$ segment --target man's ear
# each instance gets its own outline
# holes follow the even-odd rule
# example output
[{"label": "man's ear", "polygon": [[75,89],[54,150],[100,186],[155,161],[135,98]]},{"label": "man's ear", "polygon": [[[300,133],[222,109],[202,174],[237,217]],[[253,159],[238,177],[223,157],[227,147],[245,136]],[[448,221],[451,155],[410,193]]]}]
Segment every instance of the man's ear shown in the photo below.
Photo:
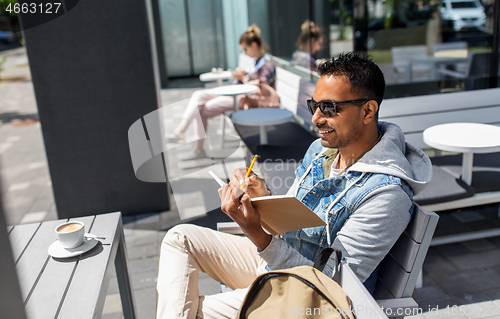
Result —
[{"label": "man's ear", "polygon": [[364,112],[364,116],[363,120],[364,124],[367,124],[373,121],[374,120],[376,120],[376,115],[379,107],[377,102],[374,100],[369,100],[365,105]]}]

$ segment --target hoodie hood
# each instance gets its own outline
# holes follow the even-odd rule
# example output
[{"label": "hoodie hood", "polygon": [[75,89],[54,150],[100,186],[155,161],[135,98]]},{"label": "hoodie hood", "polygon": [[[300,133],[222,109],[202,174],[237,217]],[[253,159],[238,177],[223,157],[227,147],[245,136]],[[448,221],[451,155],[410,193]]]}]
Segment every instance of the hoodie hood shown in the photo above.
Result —
[{"label": "hoodie hood", "polygon": [[390,175],[398,177],[406,181],[412,189],[415,195],[422,191],[430,181],[432,176],[432,165],[430,160],[426,154],[421,150],[406,142],[402,130],[395,124],[379,121],[378,128],[382,135],[381,140],[370,150],[359,159],[356,163],[349,167],[348,171],[356,171],[370,173],[378,173]]}]

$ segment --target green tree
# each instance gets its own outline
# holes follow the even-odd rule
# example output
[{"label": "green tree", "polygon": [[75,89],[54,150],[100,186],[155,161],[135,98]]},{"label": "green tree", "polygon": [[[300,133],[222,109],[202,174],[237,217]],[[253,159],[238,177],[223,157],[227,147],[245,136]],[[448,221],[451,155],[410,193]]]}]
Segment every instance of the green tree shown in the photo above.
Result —
[{"label": "green tree", "polygon": [[334,3],[338,1],[339,3],[339,9],[335,11],[335,15],[339,17],[339,40],[343,40],[347,38],[346,31],[347,30],[346,26],[351,24],[352,20],[351,16],[350,16],[346,6],[344,4],[344,0],[330,0],[330,2]]},{"label": "green tree", "polygon": [[10,4],[12,8],[16,2],[16,0],[0,0],[0,16],[5,16],[7,17],[12,28],[13,33],[14,32],[18,32],[20,31],[19,24],[19,20],[18,13],[16,13],[12,10],[9,12],[6,11],[6,9],[9,5]]},{"label": "green tree", "polygon": [[2,9],[2,12],[14,17],[16,17],[19,15],[13,11],[9,12],[5,11],[5,10],[9,5],[10,4],[12,8],[16,2],[16,0],[0,0],[0,4]]},{"label": "green tree", "polygon": [[4,57],[0,58],[0,74],[3,70],[3,66],[6,60],[6,56],[2,56]]}]

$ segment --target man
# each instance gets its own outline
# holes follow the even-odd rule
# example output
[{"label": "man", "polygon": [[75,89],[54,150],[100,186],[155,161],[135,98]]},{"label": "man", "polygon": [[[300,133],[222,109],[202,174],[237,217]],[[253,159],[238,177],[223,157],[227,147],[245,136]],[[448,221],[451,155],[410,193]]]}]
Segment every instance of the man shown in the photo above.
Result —
[{"label": "man", "polygon": [[[296,171],[296,179],[288,193],[295,196],[327,222],[327,226],[304,229],[283,234],[278,239],[262,231],[259,213],[251,205],[250,198],[269,194],[261,178],[254,174],[244,181],[244,169],[236,170],[229,184],[219,189],[222,210],[240,225],[246,237],[242,238],[191,225],[181,225],[170,230],[163,241],[160,261],[158,318],[232,318],[239,307],[247,288],[256,276],[266,271],[312,264],[322,249],[329,246],[342,251],[343,256],[359,261],[355,273],[371,292],[374,287],[378,265],[406,227],[413,211],[413,194],[418,193],[431,178],[431,162],[421,150],[405,143],[402,131],[394,124],[378,122],[378,112],[385,88],[384,77],[379,68],[363,54],[349,53],[321,64],[318,70],[320,77],[312,99],[307,102],[321,137],[311,144],[300,167]],[[232,292],[203,297],[198,297],[197,278],[199,270],[207,272],[210,276],[236,290]],[[331,256],[323,272],[331,276],[336,256]],[[241,195],[239,187],[242,182],[246,185],[245,194]]]}]

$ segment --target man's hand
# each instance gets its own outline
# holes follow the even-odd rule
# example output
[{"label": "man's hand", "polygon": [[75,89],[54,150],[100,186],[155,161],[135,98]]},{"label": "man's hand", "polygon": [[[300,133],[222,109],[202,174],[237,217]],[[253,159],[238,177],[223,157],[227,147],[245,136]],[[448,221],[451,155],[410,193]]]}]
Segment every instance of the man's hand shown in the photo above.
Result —
[{"label": "man's hand", "polygon": [[235,186],[231,183],[225,185],[218,190],[221,201],[221,210],[225,213],[240,226],[244,233],[256,246],[259,251],[263,250],[268,246],[271,241],[272,236],[266,233],[262,228],[260,222],[260,216],[257,210],[255,210],[251,203],[250,197],[239,189],[239,186]]},{"label": "man's hand", "polygon": [[247,168],[236,168],[233,173],[234,173],[230,178],[230,182],[234,185],[240,185],[244,184],[243,190],[252,198],[263,196],[267,196],[270,195],[264,182],[261,178],[252,171],[249,176],[246,180],[245,177],[247,172]]}]

